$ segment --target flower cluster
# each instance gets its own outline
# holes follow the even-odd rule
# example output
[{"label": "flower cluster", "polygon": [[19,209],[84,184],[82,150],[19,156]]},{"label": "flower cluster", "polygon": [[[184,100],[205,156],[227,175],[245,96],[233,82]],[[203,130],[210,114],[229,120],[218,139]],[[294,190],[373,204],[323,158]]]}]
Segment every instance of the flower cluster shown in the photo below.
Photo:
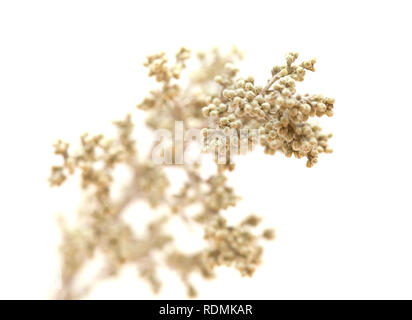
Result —
[{"label": "flower cluster", "polygon": [[[328,146],[328,140],[332,135],[321,133],[320,127],[308,122],[310,117],[332,116],[334,99],[318,94],[313,95],[297,93],[296,82],[304,80],[306,71],[314,71],[314,59],[295,64],[298,54],[290,53],[286,55],[286,65],[277,65],[272,68],[272,76],[264,87],[256,84],[253,77],[240,78],[235,81],[231,78],[226,78],[218,77],[214,80],[221,85],[220,95],[210,97],[210,103],[202,108],[203,115],[210,118],[213,125],[202,132],[206,136],[218,127],[228,133],[230,128],[236,129],[235,134],[240,138],[240,129],[259,129],[260,141],[267,154],[273,154],[277,151],[281,151],[288,157],[293,155],[297,158],[307,157],[307,167],[313,166],[318,161],[318,154],[324,152],[329,153],[333,150]],[[229,73],[234,76],[235,72]],[[228,149],[228,153],[232,152]]]},{"label": "flower cluster", "polygon": [[251,231],[259,224],[260,219],[254,215],[250,215],[237,226],[228,226],[226,220],[222,217],[218,217],[210,227],[206,229],[205,238],[210,244],[206,256],[206,261],[211,269],[218,265],[234,266],[244,276],[252,276],[257,267],[261,263],[263,248],[259,245],[258,240],[262,237],[269,240],[274,239],[273,231],[270,229],[264,231],[262,236],[260,237]]}]

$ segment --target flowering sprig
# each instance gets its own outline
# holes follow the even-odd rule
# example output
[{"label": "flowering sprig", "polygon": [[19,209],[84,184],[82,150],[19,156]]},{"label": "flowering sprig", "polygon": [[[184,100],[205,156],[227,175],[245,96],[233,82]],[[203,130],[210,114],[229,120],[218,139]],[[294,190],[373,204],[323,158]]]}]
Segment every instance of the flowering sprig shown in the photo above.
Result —
[{"label": "flowering sprig", "polygon": [[[174,129],[176,121],[183,121],[189,129],[197,129],[207,152],[225,151],[223,160],[216,156],[216,172],[208,176],[203,175],[200,163],[185,163],[174,166],[185,172],[186,180],[177,192],[170,191],[171,181],[163,166],[152,158],[138,154],[138,145],[133,133],[134,125],[131,114],[113,124],[118,128],[115,138],[108,139],[102,135],[82,134],[78,149],[72,149],[69,143],[58,140],[54,146],[55,154],[61,158],[61,164],[51,167],[50,186],[60,186],[71,176],[78,176],[86,199],[73,226],[61,218],[62,238],[61,252],[62,258],[61,284],[56,297],[66,299],[83,297],[100,281],[117,275],[125,265],[134,265],[139,276],[150,284],[154,292],[160,291],[162,280],[158,275],[158,268],[166,266],[177,273],[191,298],[197,294],[191,275],[198,273],[206,279],[215,277],[215,268],[222,265],[234,267],[244,276],[252,276],[263,259],[262,240],[272,240],[276,236],[272,228],[259,229],[261,219],[254,214],[247,215],[239,224],[230,224],[225,216],[226,210],[237,206],[241,199],[230,184],[224,170],[235,168],[233,160],[239,153],[231,148],[246,142],[247,150],[254,150],[254,143],[257,137],[267,154],[279,151],[287,156],[306,157],[308,168],[316,163],[319,154],[332,152],[327,142],[331,135],[323,134],[319,126],[309,122],[309,118],[333,115],[334,100],[318,94],[314,95],[296,93],[296,81],[303,81],[307,71],[314,71],[315,59],[296,64],[298,53],[291,53],[286,56],[286,63],[272,67],[272,76],[264,86],[256,85],[253,77],[240,78],[235,64],[243,55],[237,48],[224,55],[217,48],[197,55],[199,68],[189,76],[184,87],[180,81],[191,52],[183,47],[177,53],[172,64],[164,53],[149,55],[144,64],[159,85],[136,107],[146,112],[146,123],[150,129],[169,129],[175,139],[165,147],[164,153],[171,152],[173,161],[177,156],[177,144]],[[167,232],[167,225],[177,218],[189,228],[204,234],[204,245],[194,252],[186,252],[178,248],[175,239],[180,235]],[[154,217],[148,221],[145,231],[139,232],[124,218],[124,214],[135,201],[146,201],[152,209]],[[96,277],[82,284],[80,275],[87,264],[98,255],[103,256],[104,265]],[[117,167],[125,167],[130,173],[130,180],[121,187],[122,193],[115,195],[114,189],[120,184],[115,174]],[[212,130],[221,130],[224,135],[236,136],[236,140],[221,140]],[[157,146],[154,140],[152,150]]]}]

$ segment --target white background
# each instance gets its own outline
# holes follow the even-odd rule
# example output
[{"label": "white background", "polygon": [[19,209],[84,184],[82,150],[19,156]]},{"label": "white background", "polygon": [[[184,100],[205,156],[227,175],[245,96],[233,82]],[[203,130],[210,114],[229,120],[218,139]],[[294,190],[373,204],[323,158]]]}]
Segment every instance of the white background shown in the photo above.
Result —
[{"label": "white background", "polygon": [[[242,159],[230,180],[244,200],[238,205],[241,212],[254,211],[264,217],[266,225],[277,227],[277,240],[266,247],[263,265],[252,279],[243,279],[233,270],[220,269],[218,280],[211,282],[197,281],[201,298],[332,298],[412,298],[411,121],[412,111],[411,92],[412,58],[411,41],[411,8],[408,1],[75,1],[14,1],[0,1],[0,298],[50,298],[58,275],[57,246],[59,235],[55,219],[58,213],[72,214],[78,204],[75,184],[60,190],[49,190],[46,180],[53,160],[51,144],[59,137],[73,142],[85,131],[95,133],[106,130],[110,121],[132,111],[154,82],[146,80],[146,71],[141,64],[145,55],[162,50],[171,52],[183,45],[193,49],[206,49],[212,46],[236,44],[247,52],[242,71],[264,81],[273,65],[281,62],[286,51],[299,51],[303,58],[317,57],[317,72],[308,75],[304,89],[336,98],[335,116],[321,121],[325,128],[335,134],[331,144],[335,151],[332,155],[322,155],[316,168],[306,169],[304,161],[257,155]],[[126,270],[121,279],[104,283],[92,294],[93,298],[152,298],[149,288],[136,278],[133,270]],[[185,298],[184,291],[175,277],[169,275],[160,298]]]}]

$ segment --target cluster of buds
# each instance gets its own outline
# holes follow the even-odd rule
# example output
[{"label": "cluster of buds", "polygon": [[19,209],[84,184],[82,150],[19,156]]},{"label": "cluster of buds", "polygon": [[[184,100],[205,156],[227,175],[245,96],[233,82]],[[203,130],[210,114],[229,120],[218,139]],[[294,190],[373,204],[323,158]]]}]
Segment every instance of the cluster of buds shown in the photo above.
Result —
[{"label": "cluster of buds", "polygon": [[150,55],[146,57],[146,60],[143,65],[149,69],[149,76],[154,76],[158,82],[167,82],[173,78],[178,79],[180,76],[182,70],[186,67],[185,62],[190,56],[190,51],[185,48],[181,48],[176,54],[176,64],[169,68],[168,63],[168,59],[165,53],[161,52],[157,54]]},{"label": "cluster of buds", "polygon": [[222,265],[233,266],[240,272],[242,276],[251,276],[257,267],[261,263],[263,248],[259,244],[259,239],[263,238],[270,241],[274,236],[273,230],[268,229],[263,232],[262,236],[256,235],[253,229],[257,227],[260,221],[258,217],[252,214],[235,226],[229,226],[225,218],[217,217],[211,227],[206,230],[204,238],[211,244],[205,255],[206,264],[212,269],[216,266]]},{"label": "cluster of buds", "polygon": [[[297,158],[307,157],[307,167],[311,167],[317,162],[318,154],[324,152],[328,153],[333,151],[328,145],[328,139],[332,135],[322,134],[319,127],[308,122],[310,117],[333,116],[334,99],[318,94],[313,95],[296,93],[296,81],[303,81],[307,71],[314,71],[315,59],[305,61],[298,65],[294,63],[298,57],[298,53],[288,53],[286,57],[286,64],[272,67],[272,76],[264,87],[256,85],[253,77],[240,78],[235,81],[223,81],[221,76],[215,81],[222,84],[220,97],[210,97],[211,103],[203,108],[202,112],[205,117],[210,117],[212,126],[203,130],[203,135],[207,136],[211,129],[219,128],[224,130],[229,128],[238,130],[237,135],[240,136],[239,129],[259,129],[260,143],[265,149],[265,153],[272,154],[279,150],[289,157],[293,155]],[[227,159],[233,159],[229,155]]]},{"label": "cluster of buds", "polygon": [[224,210],[232,206],[235,206],[239,199],[239,197],[234,193],[234,189],[227,185],[227,177],[222,174],[218,174],[210,177],[207,181],[208,186],[209,190],[205,196],[204,202],[206,210],[207,210],[211,213],[217,213],[222,210]]}]

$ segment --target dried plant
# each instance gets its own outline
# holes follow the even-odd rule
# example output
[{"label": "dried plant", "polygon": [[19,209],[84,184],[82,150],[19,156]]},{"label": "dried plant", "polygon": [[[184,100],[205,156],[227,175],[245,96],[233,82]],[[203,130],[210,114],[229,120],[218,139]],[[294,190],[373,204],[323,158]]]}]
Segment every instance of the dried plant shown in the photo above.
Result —
[{"label": "dried plant", "polygon": [[[147,112],[146,125],[153,130],[170,130],[172,141],[158,150],[159,142],[154,140],[150,156],[140,155],[133,133],[134,124],[131,115],[113,123],[119,131],[115,138],[109,139],[101,135],[82,135],[78,149],[72,150],[67,142],[57,141],[54,147],[55,153],[62,158],[61,164],[51,167],[50,186],[61,186],[69,176],[78,173],[86,198],[74,224],[61,220],[63,235],[61,249],[62,261],[61,286],[56,297],[64,299],[82,298],[101,280],[117,275],[124,265],[135,265],[139,275],[150,284],[155,293],[162,287],[157,271],[160,266],[167,266],[179,275],[190,297],[197,295],[191,280],[192,274],[197,273],[208,279],[214,277],[215,266],[232,266],[245,276],[251,276],[262,259],[262,240],[274,239],[274,229],[258,229],[261,219],[252,213],[237,224],[230,225],[224,215],[225,210],[236,205],[240,199],[229,185],[224,171],[235,169],[234,157],[246,150],[253,150],[257,140],[264,148],[265,153],[272,154],[279,151],[288,157],[307,158],[306,166],[310,167],[317,163],[319,153],[332,152],[327,142],[331,135],[323,134],[319,126],[308,122],[310,117],[332,116],[334,100],[320,95],[296,94],[296,81],[303,81],[307,71],[314,71],[315,59],[296,64],[297,53],[286,54],[286,64],[273,66],[271,77],[264,86],[256,85],[253,77],[237,78],[238,69],[234,66],[243,56],[237,48],[223,55],[217,48],[197,55],[199,68],[190,74],[184,83],[180,78],[191,52],[184,48],[177,52],[173,65],[169,63],[165,53],[150,55],[144,64],[160,86],[151,92],[137,107]],[[181,157],[179,146],[185,148],[192,142],[177,136],[175,129],[176,121],[183,121],[187,129],[199,130],[203,151],[215,155],[216,173],[204,178],[200,163],[188,163]],[[204,246],[196,252],[182,252],[173,241],[177,235],[166,231],[166,227],[173,219],[180,219],[190,228],[200,228],[204,234]],[[155,218],[148,222],[145,233],[139,234],[123,217],[124,213],[135,201],[146,201],[155,212]],[[78,279],[86,264],[99,254],[104,257],[104,266],[92,281],[81,286]],[[177,193],[170,192],[170,181],[165,169],[172,166],[184,171],[187,178]],[[119,167],[127,167],[131,177],[120,196],[115,196],[113,190],[118,181],[114,170]]]}]

